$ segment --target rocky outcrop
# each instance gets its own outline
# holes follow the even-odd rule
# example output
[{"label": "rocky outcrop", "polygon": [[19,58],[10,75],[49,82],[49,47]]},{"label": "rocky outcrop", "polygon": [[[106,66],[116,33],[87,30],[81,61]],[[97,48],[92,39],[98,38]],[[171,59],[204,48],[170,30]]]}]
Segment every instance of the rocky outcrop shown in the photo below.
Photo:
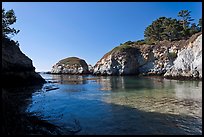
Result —
[{"label": "rocky outcrop", "polygon": [[125,75],[132,74],[153,75],[160,75],[165,73],[167,69],[171,67],[173,63],[174,57],[169,56],[169,50],[172,49],[165,46],[151,45],[136,45],[133,43],[129,44],[124,44],[117,47],[112,50],[105,55],[98,61],[94,67],[94,74],[107,75]]},{"label": "rocky outcrop", "polygon": [[3,86],[3,87],[6,86],[12,87],[13,86],[28,85],[32,85],[42,83],[46,82],[45,81],[39,74],[35,72],[35,67],[33,67],[32,62],[33,61],[26,56],[26,55],[22,53],[20,49],[13,40],[5,39],[3,39],[2,44],[2,68],[1,75]]},{"label": "rocky outcrop", "polygon": [[132,47],[128,45],[122,45],[120,46],[115,48],[111,51],[106,54],[98,61],[94,67],[94,69],[93,73],[96,75],[125,75],[136,74],[138,73],[137,69],[140,65],[144,63],[144,61],[140,53],[139,49],[135,48],[137,47]]},{"label": "rocky outcrop", "polygon": [[51,72],[53,74],[89,74],[90,72],[89,73],[89,68],[86,62],[85,61],[85,60],[75,57],[68,57],[70,58],[66,58],[61,60],[52,67]]},{"label": "rocky outcrop", "polygon": [[[167,41],[161,41],[154,45],[146,45],[148,44],[139,45],[134,42],[127,42],[115,48],[109,52],[104,55],[96,64],[94,68],[93,74],[98,75],[127,75],[131,74],[152,75],[162,75],[169,76],[173,73],[175,73],[171,76],[176,76],[176,70],[182,70],[182,76],[186,76],[188,77],[194,75],[193,77],[198,77],[196,76],[202,77],[202,40],[201,42],[202,37],[202,33],[197,33],[187,40],[171,41],[173,42]],[[185,60],[183,65],[177,63],[182,62],[183,58]],[[184,69],[185,67],[190,69]]]},{"label": "rocky outcrop", "polygon": [[189,41],[189,44],[183,49],[178,53],[178,57],[176,59],[173,63],[173,66],[163,75],[166,77],[185,77],[198,78],[202,78],[202,34],[195,39],[196,40]]},{"label": "rocky outcrop", "polygon": [[93,66],[90,64],[89,63],[88,68],[89,72],[92,74],[94,70]]}]

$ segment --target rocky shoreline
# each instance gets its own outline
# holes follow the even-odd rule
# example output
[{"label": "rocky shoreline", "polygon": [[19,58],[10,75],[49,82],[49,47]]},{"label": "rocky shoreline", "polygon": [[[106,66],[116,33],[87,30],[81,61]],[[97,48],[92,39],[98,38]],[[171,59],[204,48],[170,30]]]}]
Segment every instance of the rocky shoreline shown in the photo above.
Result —
[{"label": "rocky shoreline", "polygon": [[[145,44],[143,45],[139,45],[133,42],[127,42],[113,49],[104,55],[94,66],[88,65],[85,60],[74,57],[70,57],[62,60],[55,64],[52,68],[50,74],[63,74],[84,75],[89,74],[93,75],[110,76],[116,75],[117,76],[122,75],[157,76],[161,76],[165,78],[171,79],[192,80],[202,80],[202,32],[195,34],[186,40],[174,41],[161,41],[154,45],[149,45]],[[78,63],[83,60],[82,64]]]}]

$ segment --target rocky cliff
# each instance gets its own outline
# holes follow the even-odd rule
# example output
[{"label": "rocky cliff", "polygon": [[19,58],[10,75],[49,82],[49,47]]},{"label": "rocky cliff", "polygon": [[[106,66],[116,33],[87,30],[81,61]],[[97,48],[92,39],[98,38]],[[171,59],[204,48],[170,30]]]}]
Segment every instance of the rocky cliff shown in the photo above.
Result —
[{"label": "rocky cliff", "polygon": [[[93,74],[100,75],[126,75],[130,74],[153,75],[163,75],[168,76],[173,75],[171,76],[176,76],[175,71],[178,69],[182,69],[182,75],[188,77],[193,75],[197,77],[198,74],[201,78],[202,76],[202,33],[197,33],[187,40],[173,41],[172,42],[168,41],[161,41],[156,44],[152,45],[142,44],[144,45],[139,45],[134,42],[125,43],[115,48],[109,52],[104,55],[96,64],[94,68]],[[183,59],[184,60],[182,65],[177,63]],[[184,73],[188,71],[190,74]],[[192,69],[193,66],[196,69]],[[188,67],[189,69],[184,68]]]},{"label": "rocky cliff", "polygon": [[143,59],[138,48],[127,45],[121,45],[121,46],[114,48],[114,49],[103,56],[100,61],[98,61],[94,67],[94,69],[93,73],[97,75],[125,75],[136,74],[138,73],[137,68],[143,63]]},{"label": "rocky cliff", "polygon": [[174,62],[173,61],[173,66],[163,75],[166,77],[187,77],[198,78],[202,78],[202,34],[193,39],[190,39],[188,45],[183,48],[178,54],[178,56]]},{"label": "rocky cliff", "polygon": [[70,58],[66,58],[61,60],[52,67],[51,72],[53,74],[86,74],[90,73],[89,70],[90,66],[88,66],[86,62],[85,61],[85,60],[75,57],[68,57]]},{"label": "rocky cliff", "polygon": [[35,72],[35,69],[32,64],[32,60],[27,57],[26,55],[22,53],[20,49],[13,40],[5,39],[3,39],[2,42],[2,68],[1,75],[3,86],[3,87],[7,86],[11,87],[13,86],[26,85],[32,85],[42,83],[46,82],[45,81],[39,74]]}]

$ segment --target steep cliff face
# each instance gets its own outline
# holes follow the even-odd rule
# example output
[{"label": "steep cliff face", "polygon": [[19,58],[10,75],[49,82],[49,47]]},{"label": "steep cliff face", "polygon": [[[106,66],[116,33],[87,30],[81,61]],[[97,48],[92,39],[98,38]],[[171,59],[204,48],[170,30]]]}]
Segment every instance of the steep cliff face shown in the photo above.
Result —
[{"label": "steep cliff face", "polygon": [[3,86],[5,86],[30,85],[42,83],[46,82],[45,81],[39,74],[35,72],[35,69],[32,64],[32,60],[28,58],[25,54],[23,54],[18,46],[16,46],[15,42],[11,40],[11,41],[7,39],[3,39],[2,44],[2,78]]},{"label": "steep cliff face", "polygon": [[173,63],[173,65],[164,75],[164,76],[169,77],[187,77],[198,78],[202,78],[202,34],[195,39],[196,40],[190,41],[189,40],[189,44],[183,49],[178,53],[178,57],[176,59]]},{"label": "steep cliff face", "polygon": [[123,45],[118,47],[117,47],[103,56],[100,61],[98,61],[94,67],[94,69],[93,73],[97,75],[125,75],[136,74],[138,73],[137,68],[139,66],[142,64],[143,64],[143,59],[140,53],[139,49],[135,48],[137,47],[132,47],[128,45]]},{"label": "steep cliff face", "polygon": [[[155,75],[176,76],[178,71],[182,70],[182,74],[178,72],[179,75],[188,77],[192,75],[202,77],[202,33],[197,33],[187,40],[173,41],[174,42],[166,41],[162,41],[154,45],[138,45],[133,42],[129,44],[124,44],[119,46],[115,48],[111,51],[107,53],[98,61],[94,67],[93,74],[100,75],[123,75],[134,74],[151,75]],[[183,64],[179,64],[179,62],[183,62]]]},{"label": "steep cliff face", "polygon": [[61,60],[52,67],[51,72],[51,73],[56,74],[86,74],[90,73],[89,70],[89,68],[86,62],[85,61],[85,60],[75,57],[68,57],[70,58],[66,58]]},{"label": "steep cliff face", "polygon": [[137,45],[133,43],[132,44],[126,45],[122,45],[115,48],[111,51],[105,55],[98,61],[94,67],[94,74],[107,75],[124,75],[133,74],[154,75],[160,75],[165,73],[167,69],[171,67],[173,63],[174,58],[169,56],[169,52],[170,48],[167,47],[162,45],[163,46],[153,45]]}]

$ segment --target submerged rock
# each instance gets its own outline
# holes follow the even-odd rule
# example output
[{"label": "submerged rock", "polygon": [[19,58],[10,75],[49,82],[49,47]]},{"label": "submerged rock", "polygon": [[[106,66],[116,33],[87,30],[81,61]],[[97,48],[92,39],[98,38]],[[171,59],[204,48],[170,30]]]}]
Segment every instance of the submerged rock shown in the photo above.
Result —
[{"label": "submerged rock", "polygon": [[16,85],[14,86],[25,85],[32,85],[42,83],[46,82],[45,81],[39,74],[35,72],[35,68],[32,63],[32,60],[22,53],[20,49],[13,40],[8,40],[10,39],[3,38],[2,45],[2,72],[1,79],[2,77],[3,86],[8,86],[10,87]]},{"label": "submerged rock", "polygon": [[75,57],[68,57],[70,58],[66,58],[61,60],[52,67],[51,72],[53,74],[86,74],[90,73],[89,70],[87,63],[86,64],[85,60]]}]

